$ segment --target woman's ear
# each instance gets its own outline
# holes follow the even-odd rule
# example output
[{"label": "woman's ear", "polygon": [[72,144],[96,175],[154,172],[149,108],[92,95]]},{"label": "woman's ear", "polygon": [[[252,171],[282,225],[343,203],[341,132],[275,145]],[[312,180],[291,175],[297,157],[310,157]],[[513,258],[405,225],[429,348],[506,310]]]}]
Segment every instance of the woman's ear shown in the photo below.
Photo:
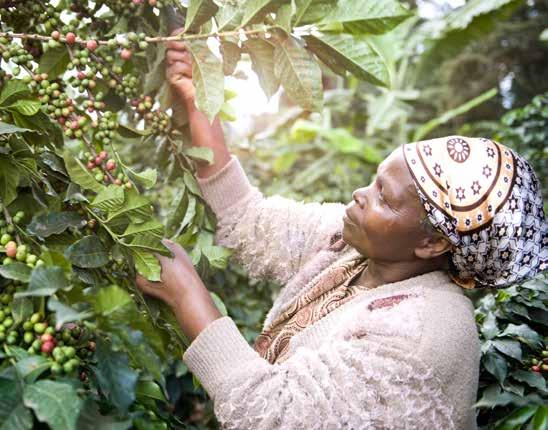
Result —
[{"label": "woman's ear", "polygon": [[444,237],[440,235],[432,235],[422,239],[419,244],[414,250],[415,256],[420,259],[430,259],[438,257],[447,252],[451,249],[451,243]]}]

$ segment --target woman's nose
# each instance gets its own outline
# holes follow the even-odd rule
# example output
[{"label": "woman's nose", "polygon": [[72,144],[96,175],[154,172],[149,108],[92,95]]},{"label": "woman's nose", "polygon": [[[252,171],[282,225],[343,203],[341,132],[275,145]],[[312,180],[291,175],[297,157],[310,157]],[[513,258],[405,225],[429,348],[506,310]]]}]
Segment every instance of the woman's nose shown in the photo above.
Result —
[{"label": "woman's nose", "polygon": [[352,193],[352,197],[355,202],[363,209],[365,204],[365,199],[364,192],[365,188],[361,188],[356,190]]}]

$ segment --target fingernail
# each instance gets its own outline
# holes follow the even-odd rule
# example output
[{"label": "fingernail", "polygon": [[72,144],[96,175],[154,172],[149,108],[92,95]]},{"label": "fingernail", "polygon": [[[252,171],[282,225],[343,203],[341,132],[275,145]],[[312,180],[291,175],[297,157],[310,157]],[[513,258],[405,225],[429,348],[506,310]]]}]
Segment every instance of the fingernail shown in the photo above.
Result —
[{"label": "fingernail", "polygon": [[171,245],[175,243],[172,240],[165,238],[161,240],[163,241],[162,242],[165,244],[169,244]]}]

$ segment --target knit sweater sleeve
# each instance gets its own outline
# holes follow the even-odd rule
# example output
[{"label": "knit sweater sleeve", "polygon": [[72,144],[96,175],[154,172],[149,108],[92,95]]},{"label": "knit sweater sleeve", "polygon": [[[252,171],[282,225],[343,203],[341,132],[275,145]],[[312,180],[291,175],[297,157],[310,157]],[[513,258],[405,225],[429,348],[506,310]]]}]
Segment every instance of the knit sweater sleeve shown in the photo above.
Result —
[{"label": "knit sweater sleeve", "polygon": [[352,336],[323,343],[320,348],[312,349],[301,346],[284,362],[272,365],[258,355],[239,333],[232,319],[224,317],[210,324],[194,341],[182,358],[214,401],[214,411],[223,429],[256,430],[285,428],[289,429],[360,428],[454,428],[451,403],[445,395],[432,369],[416,358],[412,352],[412,345],[406,348],[391,342]]},{"label": "knit sweater sleeve", "polygon": [[292,278],[309,258],[322,248],[329,245],[330,236],[342,230],[342,217],[346,206],[340,203],[304,203],[278,196],[265,197],[257,188],[251,185],[237,158],[231,154],[231,160],[219,171],[210,177],[197,179],[204,198],[217,216],[217,230],[215,236],[215,243],[233,250],[233,258],[245,267],[250,277],[257,279],[271,279],[284,284]]}]

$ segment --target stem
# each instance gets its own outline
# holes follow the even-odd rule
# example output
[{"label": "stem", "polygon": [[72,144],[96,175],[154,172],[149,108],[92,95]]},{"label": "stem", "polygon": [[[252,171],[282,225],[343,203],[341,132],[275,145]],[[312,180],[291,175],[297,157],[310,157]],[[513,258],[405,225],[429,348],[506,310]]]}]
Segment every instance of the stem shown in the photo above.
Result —
[{"label": "stem", "polygon": [[[149,43],[164,43],[172,41],[177,41],[203,39],[211,37],[225,37],[236,36],[240,34],[248,35],[266,33],[275,26],[266,26],[262,29],[246,30],[242,29],[222,32],[213,32],[205,34],[185,34],[184,31],[177,35],[171,36],[146,37],[145,41]],[[0,37],[15,38],[47,41],[54,39],[50,36],[45,36],[45,35],[21,33],[5,32],[0,32]],[[77,38],[75,43],[85,45],[88,40],[87,39]],[[98,45],[107,45],[109,41],[105,40],[97,40]],[[66,43],[66,37],[62,36],[57,40]]]}]

